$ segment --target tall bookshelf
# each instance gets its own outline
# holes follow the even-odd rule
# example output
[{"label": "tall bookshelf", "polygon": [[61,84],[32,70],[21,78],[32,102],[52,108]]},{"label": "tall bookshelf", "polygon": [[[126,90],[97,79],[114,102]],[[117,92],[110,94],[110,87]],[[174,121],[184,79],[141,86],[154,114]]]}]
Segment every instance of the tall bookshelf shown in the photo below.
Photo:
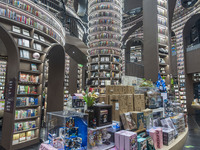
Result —
[{"label": "tall bookshelf", "polygon": [[167,85],[171,84],[170,83],[170,75],[169,77],[170,70],[169,66],[170,62],[170,58],[169,56],[170,52],[169,47],[169,39],[168,18],[168,5],[167,0],[144,0],[143,3],[143,7],[144,29],[143,27],[144,33],[144,67],[145,65],[144,72],[145,78],[150,79],[155,83],[158,79],[158,75],[159,71],[161,75],[164,80],[165,80]]},{"label": "tall bookshelf", "polygon": [[69,82],[70,76],[69,72],[70,66],[70,57],[66,52],[65,57],[65,72],[64,87],[64,103],[66,103],[69,96]]},{"label": "tall bookshelf", "polygon": [[4,117],[3,116],[3,114],[5,102],[5,85],[6,79],[7,61],[5,57],[3,57],[1,58],[0,56],[0,118]]},{"label": "tall bookshelf", "polygon": [[[12,36],[18,48],[19,55],[20,59],[20,68],[18,82],[17,95],[17,99],[15,109],[13,116],[13,125],[9,125],[10,130],[14,132],[9,137],[5,138],[2,142],[11,144],[10,148],[5,149],[19,149],[39,142],[40,138],[40,128],[42,108],[42,99],[43,95],[42,90],[43,71],[44,65],[43,63],[47,52],[52,43],[57,43],[64,44],[64,38],[65,34],[64,29],[60,21],[41,7],[31,1],[27,0],[22,0],[17,3],[10,2],[6,0],[2,0],[0,3],[0,24],[5,27]],[[8,127],[4,126],[2,130],[7,130]]]},{"label": "tall bookshelf", "polygon": [[115,85],[120,84],[119,81],[121,77],[121,41],[122,29],[121,31],[122,25],[122,0],[102,0],[98,1],[94,0],[90,0],[88,4],[88,8],[89,30],[89,43],[88,45],[90,49],[88,51],[88,67],[89,79],[91,83],[90,87],[93,88],[101,93],[105,93],[105,85]]}]

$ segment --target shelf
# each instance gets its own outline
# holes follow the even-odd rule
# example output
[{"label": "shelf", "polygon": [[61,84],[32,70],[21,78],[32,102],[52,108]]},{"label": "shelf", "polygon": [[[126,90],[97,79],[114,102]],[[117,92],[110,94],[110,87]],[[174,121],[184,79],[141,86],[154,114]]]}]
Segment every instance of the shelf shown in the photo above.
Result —
[{"label": "shelf", "polygon": [[43,62],[40,60],[36,60],[23,58],[20,58],[20,61],[25,61],[33,63],[41,64]]},{"label": "shelf", "polygon": [[98,69],[101,71],[112,71],[109,69]]},{"label": "shelf", "polygon": [[118,70],[112,70],[112,72],[121,72]]},{"label": "shelf", "polygon": [[88,130],[95,131],[100,130],[105,128],[112,127],[112,124],[104,126],[101,127],[98,127],[94,129],[95,128],[88,128]]},{"label": "shelf", "polygon": [[20,72],[31,74],[41,75],[40,74],[42,73],[40,71],[36,71],[26,70],[20,70]]},{"label": "shelf", "polygon": [[39,96],[39,94],[17,94],[18,98],[20,96]]},{"label": "shelf", "polygon": [[108,61],[100,61],[100,64],[110,64],[112,62]]},{"label": "shelf", "polygon": [[17,131],[13,133],[16,134],[26,132],[39,129],[37,126],[36,128],[32,128],[27,130]]},{"label": "shelf", "polygon": [[45,52],[38,50],[27,47],[22,46],[18,45],[18,48],[26,50],[33,52],[37,52],[41,54],[45,54]]},{"label": "shelf", "polygon": [[112,77],[99,77],[99,79],[110,79]]},{"label": "shelf", "polygon": [[167,57],[168,55],[169,54],[160,53],[159,51],[159,56],[163,57]]},{"label": "shelf", "polygon": [[34,140],[37,140],[39,138],[37,137],[33,138],[32,139],[23,141],[16,144],[13,144],[13,146],[21,144],[28,142],[30,142]]},{"label": "shelf", "polygon": [[30,108],[35,108],[41,106],[39,105],[32,105],[30,106],[16,106],[16,110],[17,109]]},{"label": "shelf", "polygon": [[165,63],[159,63],[160,66],[167,66],[167,64]]},{"label": "shelf", "polygon": [[30,117],[19,119],[15,119],[16,122],[25,120],[29,120],[39,118],[41,116],[33,116],[35,117]]},{"label": "shelf", "polygon": [[38,43],[42,45],[47,47],[52,46],[50,44],[37,39],[34,39],[34,43]]},{"label": "shelf", "polygon": [[90,70],[90,72],[98,72],[98,69],[94,69],[96,70]]},{"label": "shelf", "polygon": [[40,85],[42,83],[37,83],[27,82],[23,82],[19,81],[18,84],[23,85]]},{"label": "shelf", "polygon": [[90,65],[97,64],[99,63],[97,62],[91,62]]},{"label": "shelf", "polygon": [[33,38],[29,36],[25,35],[21,33],[18,33],[13,31],[9,31],[9,33],[10,33],[14,36],[21,37],[19,38],[24,38],[30,40],[34,39]]}]

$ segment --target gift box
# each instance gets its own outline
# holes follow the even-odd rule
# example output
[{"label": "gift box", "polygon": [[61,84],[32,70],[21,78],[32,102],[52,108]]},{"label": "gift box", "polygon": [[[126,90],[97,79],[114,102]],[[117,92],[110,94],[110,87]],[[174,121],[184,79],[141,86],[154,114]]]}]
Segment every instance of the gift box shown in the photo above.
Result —
[{"label": "gift box", "polygon": [[147,143],[146,138],[138,138],[137,140],[138,146],[138,150],[147,150]]},{"label": "gift box", "polygon": [[149,134],[153,141],[155,149],[157,149],[157,140],[156,133],[155,129],[150,129]]},{"label": "gift box", "polygon": [[162,132],[163,130],[163,144],[169,146],[174,140],[174,129],[169,128],[167,129],[168,128],[163,128]]},{"label": "gift box", "polygon": [[112,105],[103,104],[101,105],[97,105],[93,106],[94,114],[94,118],[96,118],[96,123],[97,127],[103,126],[107,125],[112,124]]},{"label": "gift box", "polygon": [[153,139],[149,136],[147,138],[146,136],[147,146],[147,150],[155,150]]},{"label": "gift box", "polygon": [[162,128],[159,128],[155,129],[156,134],[156,138],[157,142],[156,141],[157,145],[157,148],[161,149],[163,146],[163,137]]},{"label": "gift box", "polygon": [[137,133],[133,132],[130,132],[128,131],[124,133],[125,135],[125,150],[137,150]]},{"label": "gift box", "polygon": [[142,129],[144,128],[144,114],[141,112],[132,111],[131,113],[130,111],[131,117],[134,121],[136,123],[138,131],[140,129]]},{"label": "gift box", "polygon": [[120,149],[120,135],[124,133],[125,131],[126,130],[122,130],[115,133],[115,145],[118,150]]}]

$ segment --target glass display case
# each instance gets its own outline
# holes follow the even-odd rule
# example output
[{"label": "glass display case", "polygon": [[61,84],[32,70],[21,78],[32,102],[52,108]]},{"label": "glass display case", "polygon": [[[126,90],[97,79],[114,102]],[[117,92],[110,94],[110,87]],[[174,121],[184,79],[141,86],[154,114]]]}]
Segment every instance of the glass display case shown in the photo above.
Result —
[{"label": "glass display case", "polygon": [[74,149],[79,150],[87,149],[87,123],[88,117],[86,114],[69,111],[59,111],[57,112],[51,112],[47,113],[47,120],[48,118],[47,127],[47,140],[48,144],[49,144],[55,148],[63,150],[70,150]]}]

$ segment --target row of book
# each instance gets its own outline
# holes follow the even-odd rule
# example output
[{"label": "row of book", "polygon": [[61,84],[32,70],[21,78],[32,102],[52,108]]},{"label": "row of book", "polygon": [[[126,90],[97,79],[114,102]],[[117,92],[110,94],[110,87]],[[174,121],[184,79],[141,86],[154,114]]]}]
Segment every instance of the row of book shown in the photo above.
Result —
[{"label": "row of book", "polygon": [[121,40],[121,36],[113,34],[105,33],[100,33],[102,34],[93,35],[95,36],[90,36],[89,40],[90,38],[90,40],[101,39],[107,39],[105,38],[109,39],[113,39],[121,41],[119,40]]},{"label": "row of book", "polygon": [[92,55],[105,54],[112,54],[119,55],[122,53],[120,51],[108,49],[102,49],[100,50],[93,50],[89,51],[89,54]]},{"label": "row of book", "polygon": [[31,106],[38,105],[38,98],[30,97],[17,97],[16,106],[16,107],[27,106]]},{"label": "row of book", "polygon": [[120,26],[119,22],[115,21],[112,19],[101,19],[94,21],[91,23],[89,23],[89,26],[99,25],[100,24],[104,24],[117,25],[120,27]]},{"label": "row of book", "polygon": [[24,122],[19,122],[15,123],[14,128],[14,132],[28,130],[36,128],[36,121],[28,121]]},{"label": "row of book", "polygon": [[0,15],[7,17],[10,19],[12,19],[16,21],[21,22],[28,25],[33,26],[33,27],[38,29],[51,36],[59,41],[61,41],[61,37],[55,32],[50,28],[49,28],[41,23],[37,21],[33,18],[28,17],[24,15],[17,13],[14,11],[9,9],[1,8],[0,9]]},{"label": "row of book", "polygon": [[89,29],[91,34],[93,32],[104,31],[111,31],[115,32],[120,33],[120,29],[115,27],[109,26],[98,26],[100,27],[95,27],[91,29]]},{"label": "row of book", "polygon": [[91,8],[91,12],[99,10],[107,9],[116,11],[120,13],[120,10],[116,7],[114,7],[110,4],[106,5],[101,5],[97,6],[92,9]]},{"label": "row of book", "polygon": [[99,17],[107,17],[118,18],[120,21],[120,16],[119,16],[115,13],[109,12],[103,11],[105,12],[100,12],[94,15],[89,17],[89,19],[91,19]]},{"label": "row of book", "polygon": [[32,75],[28,74],[20,73],[19,78],[21,82],[28,82],[35,83],[39,83],[39,76]]},{"label": "row of book", "polygon": [[15,119],[23,119],[31,117],[34,117],[38,115],[37,109],[28,109],[26,110],[16,110],[15,113]]},{"label": "row of book", "polygon": [[6,2],[10,4],[26,11],[27,11],[32,14],[44,20],[48,23],[56,28],[61,32],[60,27],[53,18],[50,17],[45,14],[44,14],[36,8],[25,3],[18,0],[3,0]]},{"label": "row of book", "polygon": [[30,86],[18,85],[18,89],[17,93],[20,94],[37,94],[37,91],[36,86]]},{"label": "row of book", "polygon": [[13,137],[13,143],[12,144],[14,145],[24,141],[27,141],[32,139],[35,138],[36,135],[34,129],[33,131],[29,131],[24,133],[14,134]]},{"label": "row of book", "polygon": [[90,48],[102,46],[115,47],[116,47],[120,48],[121,44],[111,41],[98,41],[100,42],[96,42],[89,44]]},{"label": "row of book", "polygon": [[119,2],[115,0],[95,0],[97,1],[93,1],[90,5],[91,6],[95,4],[105,2],[109,2],[117,4],[119,6],[121,6]]}]

